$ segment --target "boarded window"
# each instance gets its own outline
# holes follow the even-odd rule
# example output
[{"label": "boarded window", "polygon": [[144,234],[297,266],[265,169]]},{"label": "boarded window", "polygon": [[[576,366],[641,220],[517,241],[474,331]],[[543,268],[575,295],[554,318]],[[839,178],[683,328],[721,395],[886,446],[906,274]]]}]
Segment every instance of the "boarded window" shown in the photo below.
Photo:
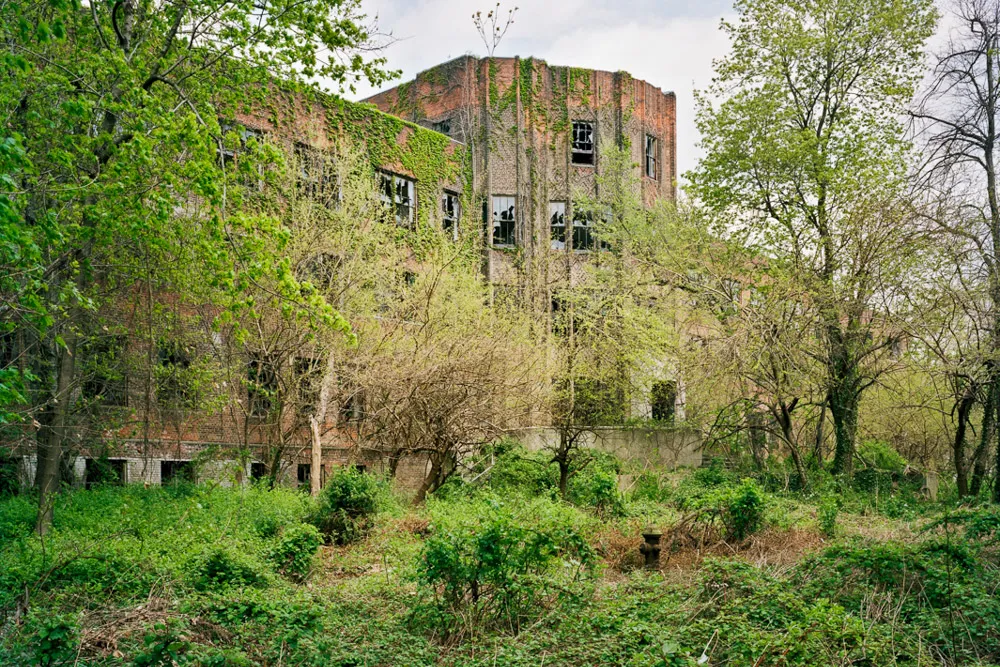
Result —
[{"label": "boarded window", "polygon": [[517,218],[516,197],[512,196],[493,196],[493,245],[498,246],[516,246],[516,222]]},{"label": "boarded window", "polygon": [[572,163],[580,165],[595,165],[594,129],[594,124],[589,121],[584,121],[579,120],[573,121],[572,130]]},{"label": "boarded window", "polygon": [[551,236],[551,245],[552,249],[560,250],[565,248],[566,232],[566,221],[565,217],[566,211],[566,202],[550,202],[549,207],[550,228]]}]

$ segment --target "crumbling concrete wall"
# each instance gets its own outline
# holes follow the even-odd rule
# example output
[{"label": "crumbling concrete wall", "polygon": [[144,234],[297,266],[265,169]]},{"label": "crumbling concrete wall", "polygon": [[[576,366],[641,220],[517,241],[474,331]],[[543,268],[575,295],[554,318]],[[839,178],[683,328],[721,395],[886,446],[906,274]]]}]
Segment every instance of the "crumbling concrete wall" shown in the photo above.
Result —
[{"label": "crumbling concrete wall", "polygon": [[[694,431],[683,429],[666,429],[597,427],[580,435],[584,446],[613,454],[631,467],[657,467],[667,469],[686,467],[697,468],[702,462],[701,438]],[[557,446],[559,441],[559,430],[552,428],[540,427],[520,430],[512,435],[531,451],[538,451]]]}]

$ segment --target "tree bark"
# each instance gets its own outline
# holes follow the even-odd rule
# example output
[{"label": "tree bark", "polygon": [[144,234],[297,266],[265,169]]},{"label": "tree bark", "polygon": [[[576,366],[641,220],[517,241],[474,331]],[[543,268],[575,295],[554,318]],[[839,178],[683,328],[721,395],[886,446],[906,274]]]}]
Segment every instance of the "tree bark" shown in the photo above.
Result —
[{"label": "tree bark", "polygon": [[983,415],[981,425],[980,440],[973,457],[973,472],[970,487],[970,496],[978,496],[980,492],[987,473],[990,445],[993,441],[996,428],[996,407],[1000,394],[1000,389],[996,380],[991,379],[987,386],[987,398],[983,407]]},{"label": "tree bark", "polygon": [[954,438],[953,449],[953,456],[956,475],[957,490],[959,497],[967,497],[969,492],[968,468],[965,455],[967,426],[970,414],[975,402],[975,395],[970,386],[960,400],[957,407],[957,417],[958,421]]},{"label": "tree bark", "polygon": [[56,384],[54,393],[50,398],[38,437],[38,449],[36,479],[39,495],[39,507],[35,528],[38,535],[46,535],[53,521],[55,495],[58,490],[60,479],[59,472],[69,418],[69,405],[75,374],[75,365],[77,346],[77,335],[70,329],[65,338],[66,348],[56,353],[58,358],[56,366]]}]

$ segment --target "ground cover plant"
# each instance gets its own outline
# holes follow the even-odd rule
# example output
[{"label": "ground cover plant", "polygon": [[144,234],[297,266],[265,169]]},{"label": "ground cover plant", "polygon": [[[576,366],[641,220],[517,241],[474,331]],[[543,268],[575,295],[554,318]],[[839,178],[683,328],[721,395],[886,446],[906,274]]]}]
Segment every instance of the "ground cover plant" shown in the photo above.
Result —
[{"label": "ground cover plant", "polygon": [[[837,503],[829,491],[766,491],[768,475],[721,465],[677,473],[646,471],[644,480],[618,496],[619,510],[610,514],[587,493],[565,501],[556,493],[541,492],[532,455],[515,446],[496,460],[498,474],[444,487],[418,507],[396,496],[374,475],[344,469],[338,490],[316,500],[298,490],[182,484],[158,488],[107,485],[62,495],[51,532],[43,538],[32,532],[34,507],[23,495],[0,500],[0,663],[7,665],[486,665],[591,664],[646,665],[983,665],[1000,664],[998,517],[992,505],[957,504],[951,489],[936,503],[896,490],[896,503],[913,509],[903,514],[864,502],[864,485],[850,488]],[[333,498],[376,495],[363,530],[325,545],[316,517],[327,516]],[[650,524],[665,532],[659,570],[643,571],[638,546]]]}]

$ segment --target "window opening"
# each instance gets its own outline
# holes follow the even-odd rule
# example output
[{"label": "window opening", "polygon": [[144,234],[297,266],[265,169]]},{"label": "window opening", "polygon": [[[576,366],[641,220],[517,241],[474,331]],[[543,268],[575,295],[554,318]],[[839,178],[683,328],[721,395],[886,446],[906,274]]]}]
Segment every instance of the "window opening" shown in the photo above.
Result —
[{"label": "window opening", "polygon": [[514,246],[516,242],[515,234],[517,214],[516,209],[516,196],[493,196],[493,245],[498,246]]},{"label": "window opening", "polygon": [[589,121],[573,121],[572,130],[573,134],[572,139],[572,163],[582,165],[594,165],[594,124]]}]

